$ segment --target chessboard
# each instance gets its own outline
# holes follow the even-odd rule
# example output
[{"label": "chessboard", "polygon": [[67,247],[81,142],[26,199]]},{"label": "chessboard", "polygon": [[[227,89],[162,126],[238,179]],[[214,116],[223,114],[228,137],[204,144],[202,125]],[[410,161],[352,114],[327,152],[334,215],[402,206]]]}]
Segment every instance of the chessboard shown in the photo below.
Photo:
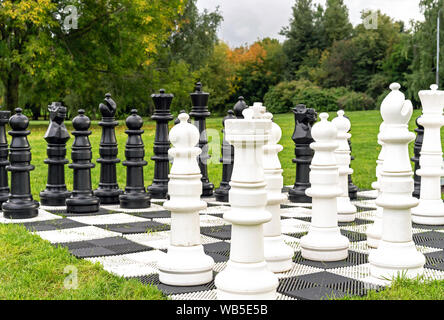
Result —
[{"label": "chessboard", "polygon": [[[184,287],[171,286],[160,283],[158,273],[157,262],[162,255],[166,254],[169,243],[169,235],[171,216],[169,211],[163,209],[162,204],[163,200],[152,200],[151,208],[139,210],[130,210],[122,209],[118,206],[102,206],[99,212],[86,215],[78,215],[68,214],[65,207],[40,207],[38,217],[25,220],[11,220],[0,217],[0,223],[19,223],[24,225],[27,229],[56,246],[66,247],[75,257],[99,263],[109,272],[128,279],[134,278],[145,284],[154,285],[171,299],[184,300],[216,300],[216,288],[213,281],[205,285]],[[304,259],[301,255],[300,238],[308,232],[311,219],[310,208],[311,204],[296,204],[287,201],[281,205],[281,213],[282,231],[285,242],[294,249],[293,266],[290,271],[277,274],[279,281],[277,300],[317,300],[343,297],[347,295],[364,295],[370,290],[380,290],[384,288],[384,284],[369,277],[368,250],[366,239],[366,228],[374,222],[376,214],[376,190],[358,192],[358,199],[353,202],[359,210],[353,223],[339,223],[341,233],[350,240],[349,254],[347,259],[336,262],[315,262]],[[214,275],[223,270],[229,258],[230,250],[231,225],[223,219],[223,213],[231,209],[229,204],[216,202],[214,198],[204,198],[209,206],[200,213],[201,239],[206,253],[215,260]],[[444,279],[444,226],[426,226],[413,224],[413,238],[418,250],[426,255],[425,275],[426,279]]]}]

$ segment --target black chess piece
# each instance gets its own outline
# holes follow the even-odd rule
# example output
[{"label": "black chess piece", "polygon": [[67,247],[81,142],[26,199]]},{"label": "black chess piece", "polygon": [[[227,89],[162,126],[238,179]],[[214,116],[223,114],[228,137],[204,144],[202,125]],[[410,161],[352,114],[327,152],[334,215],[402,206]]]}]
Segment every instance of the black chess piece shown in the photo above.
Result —
[{"label": "black chess piece", "polygon": [[102,121],[98,123],[102,128],[102,135],[99,150],[100,158],[96,160],[101,165],[100,174],[100,180],[98,188],[94,191],[94,195],[100,199],[101,204],[119,204],[119,195],[124,192],[118,187],[116,172],[116,165],[121,160],[117,158],[118,152],[118,147],[115,132],[115,128],[118,124],[118,121],[115,121],[116,103],[111,99],[111,94],[107,93],[105,97],[104,102],[99,105],[99,109],[102,115]]},{"label": "black chess piece", "polygon": [[233,110],[235,115],[237,119],[244,119],[242,112],[249,106],[245,103],[243,95],[238,98],[238,101],[234,106]]},{"label": "black chess piece", "polygon": [[70,197],[66,201],[67,211],[70,213],[75,213],[79,214],[86,213],[93,213],[99,211],[100,199],[93,194],[91,183],[91,169],[95,167],[95,164],[91,163],[92,156],[91,145],[88,136],[92,133],[89,130],[91,123],[90,119],[85,115],[85,111],[81,109],[78,111],[79,115],[74,118],[72,122],[75,131],[72,132],[75,138],[72,146],[72,150],[71,154],[72,162],[69,166],[69,168],[73,169],[73,190]]},{"label": "black chess piece", "polygon": [[[225,130],[222,130],[223,136],[223,141],[221,149],[221,157],[220,162],[223,163],[222,180],[219,188],[215,190],[215,197],[217,201],[224,202],[229,202],[229,191],[231,187],[229,184],[232,175],[234,159],[234,147],[227,142],[225,138]],[[225,121],[229,119],[236,119],[233,110],[228,110],[227,116],[222,119],[223,127],[225,128]]]},{"label": "black chess piece", "polygon": [[168,152],[170,145],[168,134],[169,133],[168,122],[174,119],[170,112],[170,107],[174,96],[171,94],[166,94],[164,89],[160,89],[159,94],[154,94],[151,96],[155,105],[155,110],[153,115],[151,118],[156,121],[156,132],[153,150],[155,155],[150,159],[155,162],[154,167],[154,176],[152,185],[147,188],[152,198],[159,199],[166,199],[168,191],[168,185],[169,163]]},{"label": "black chess piece", "polygon": [[411,159],[414,163],[414,191],[412,195],[416,198],[420,199],[421,181],[421,177],[416,174],[417,170],[420,169],[420,154],[422,147],[424,135],[424,127],[419,124],[418,121],[420,117],[420,116],[416,119],[416,123],[417,127],[415,131],[417,134],[414,145],[414,155]]},{"label": "black chess piece", "polygon": [[[352,180],[352,175],[348,175],[348,186],[349,198],[352,200],[357,200],[358,187],[355,185],[354,184]],[[352,147],[351,140],[349,137],[348,141],[350,152],[351,154],[352,152]],[[351,161],[355,160],[355,157],[351,155]],[[345,115],[343,116],[348,119],[350,119]],[[350,133],[350,130],[349,131]]]},{"label": "black chess piece", "polygon": [[204,197],[208,197],[213,195],[214,185],[209,181],[208,176],[207,162],[210,157],[208,153],[208,143],[206,131],[206,118],[210,116],[210,112],[208,110],[208,105],[209,93],[203,92],[201,83],[197,81],[195,88],[195,92],[190,94],[192,102],[192,107],[190,115],[194,120],[194,125],[198,128],[200,135],[198,146],[203,151],[198,157],[200,170],[202,175],[201,179],[203,187],[202,196]]},{"label": "black chess piece", "polygon": [[8,143],[6,135],[6,125],[9,121],[10,116],[11,112],[7,110],[1,110],[0,113],[0,205],[7,201],[9,197],[9,193],[10,191],[8,181],[8,174],[6,168],[9,164],[8,157]]},{"label": "black chess piece", "polygon": [[31,132],[27,130],[29,123],[28,118],[23,114],[21,108],[16,108],[16,114],[9,119],[9,124],[12,130],[8,132],[12,138],[9,150],[9,164],[5,169],[11,172],[11,189],[8,200],[2,204],[2,210],[5,218],[14,219],[24,219],[36,217],[38,214],[39,203],[33,199],[30,186],[30,171],[34,170],[34,167],[31,163],[32,156],[30,151],[31,149],[27,137]]},{"label": "black chess piece", "polygon": [[[174,125],[176,125],[180,123],[180,121],[178,117],[174,120]],[[186,113],[186,110],[180,110],[179,114]],[[188,123],[191,123],[191,121],[192,120],[188,119]]]},{"label": "black chess piece", "polygon": [[68,197],[70,196],[70,192],[67,190],[65,182],[65,165],[69,163],[68,159],[65,158],[66,154],[66,144],[70,137],[69,133],[64,123],[67,109],[59,102],[53,102],[48,108],[50,115],[50,122],[44,138],[47,142],[47,159],[43,162],[48,165],[48,173],[46,189],[40,193],[41,204],[47,206],[64,206]]},{"label": "black chess piece", "polygon": [[312,199],[305,194],[306,189],[310,187],[310,182],[309,178],[311,162],[315,152],[310,148],[310,144],[314,141],[311,134],[311,130],[318,116],[313,108],[306,108],[304,104],[300,104],[292,109],[295,117],[295,129],[292,138],[295,144],[295,157],[292,161],[296,164],[296,177],[294,187],[289,190],[289,201],[296,203],[311,203]]},{"label": "black chess piece", "polygon": [[145,130],[141,130],[143,123],[143,119],[137,114],[137,110],[133,109],[130,116],[126,120],[126,124],[128,128],[125,132],[128,136],[128,137],[125,149],[126,161],[123,161],[123,165],[127,167],[127,181],[124,194],[120,195],[120,207],[127,209],[141,209],[150,207],[150,195],[146,191],[144,185],[143,167],[147,165],[147,163],[144,159],[145,153],[144,144],[141,136]]}]

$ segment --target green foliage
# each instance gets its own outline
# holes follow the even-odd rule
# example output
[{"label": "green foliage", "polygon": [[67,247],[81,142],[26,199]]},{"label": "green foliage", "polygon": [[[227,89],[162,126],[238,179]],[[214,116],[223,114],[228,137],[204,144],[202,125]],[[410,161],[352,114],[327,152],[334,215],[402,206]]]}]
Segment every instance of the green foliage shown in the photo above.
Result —
[{"label": "green foliage", "polygon": [[326,0],[326,8],[322,16],[321,21],[322,35],[324,39],[323,42],[324,48],[329,47],[336,41],[347,39],[352,35],[353,27],[349,20],[348,9],[342,0]]},{"label": "green foliage", "polygon": [[313,86],[311,82],[306,80],[300,80],[298,81],[282,82],[277,85],[273,87],[268,91],[264,97],[264,105],[266,105],[269,112],[274,113],[285,113],[289,111],[294,105],[294,99],[301,94],[301,92]]},{"label": "green foliage", "polygon": [[357,92],[348,92],[338,98],[337,102],[338,102],[339,109],[350,111],[355,111],[375,109],[375,101],[365,93]]},{"label": "green foliage", "polygon": [[318,113],[322,112],[337,111],[339,108],[337,99],[334,94],[327,89],[323,89],[318,87],[313,86],[301,91],[298,95],[294,96],[293,101],[294,105],[300,104],[304,104],[311,108],[314,108]]}]

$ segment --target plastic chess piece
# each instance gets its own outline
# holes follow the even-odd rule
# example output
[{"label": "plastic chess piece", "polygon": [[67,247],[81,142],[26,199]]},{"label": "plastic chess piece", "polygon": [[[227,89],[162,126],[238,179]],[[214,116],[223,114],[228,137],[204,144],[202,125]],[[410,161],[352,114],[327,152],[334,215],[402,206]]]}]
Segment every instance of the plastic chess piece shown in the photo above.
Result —
[{"label": "plastic chess piece", "polygon": [[126,185],[124,194],[120,195],[120,207],[126,209],[141,209],[150,207],[150,196],[146,191],[144,185],[144,180],[143,167],[147,165],[147,163],[144,159],[145,153],[142,137],[144,130],[141,130],[143,123],[143,119],[137,114],[137,110],[133,109],[130,116],[126,120],[127,129],[125,132],[128,136],[127,142],[125,148],[126,159],[122,164],[127,167]]},{"label": "plastic chess piece", "polygon": [[90,119],[85,115],[85,111],[82,109],[78,111],[79,115],[74,118],[72,122],[75,131],[72,132],[75,138],[72,146],[72,150],[71,154],[72,162],[69,166],[69,168],[73,169],[73,190],[70,197],[66,200],[67,212],[79,214],[99,212],[100,200],[98,197],[94,196],[91,185],[91,169],[95,167],[95,164],[91,163],[92,155],[90,142],[88,136],[92,133],[89,130],[91,123]]},{"label": "plastic chess piece", "polygon": [[170,243],[167,254],[159,261],[159,281],[169,285],[182,286],[188,286],[204,284],[212,281],[214,261],[211,257],[205,254],[204,249],[201,243],[199,211],[206,208],[206,202],[200,199],[202,188],[200,169],[197,162],[197,157],[201,151],[196,145],[199,139],[199,132],[196,127],[188,123],[189,116],[184,113],[179,115],[180,123],[172,128],[170,132],[170,140],[173,146],[168,152],[174,159],[170,174],[170,179],[168,184],[170,199],[163,204],[164,208],[171,211],[171,222]]},{"label": "plastic chess piece", "polygon": [[152,198],[159,199],[166,199],[168,192],[168,181],[169,165],[168,152],[170,145],[168,134],[168,122],[174,119],[170,112],[170,107],[174,96],[171,94],[166,94],[164,89],[160,89],[159,94],[154,94],[151,96],[155,105],[155,110],[153,115],[151,118],[156,121],[156,132],[153,150],[154,156],[150,159],[154,161],[154,176],[152,185],[147,188]]},{"label": "plastic chess piece", "polygon": [[417,127],[415,130],[416,134],[417,133],[414,145],[414,157],[410,158],[412,159],[410,160],[414,162],[414,190],[413,195],[414,197],[419,199],[420,197],[421,183],[421,177],[417,175],[417,170],[420,169],[420,161],[419,163],[421,148],[422,148],[424,133],[424,127],[419,124],[418,121],[421,116],[420,116],[416,119],[416,123]]},{"label": "plastic chess piece", "polygon": [[66,144],[70,137],[69,133],[64,123],[66,116],[67,109],[59,102],[53,102],[48,108],[50,115],[50,122],[44,138],[47,143],[47,154],[48,158],[44,161],[48,166],[48,175],[46,189],[40,193],[40,200],[42,205],[47,206],[65,206],[66,200],[70,195],[70,192],[67,190],[65,182],[65,165],[69,163],[69,160],[65,158],[66,156]]},{"label": "plastic chess piece", "polygon": [[238,101],[234,106],[233,110],[237,119],[243,119],[244,117],[242,113],[244,112],[242,111],[248,108],[248,105],[245,103],[243,95],[238,98]]},{"label": "plastic chess piece", "polygon": [[391,91],[381,104],[381,113],[385,126],[380,138],[385,145],[385,156],[379,182],[381,194],[376,200],[376,204],[383,208],[383,233],[377,249],[370,251],[369,257],[370,269],[370,276],[383,281],[402,275],[408,278],[415,278],[424,272],[425,256],[417,250],[412,240],[411,209],[418,205],[418,200],[412,196],[414,184],[413,179],[413,174],[409,158],[408,143],[415,139],[415,135],[408,131],[408,126],[413,110],[410,100],[405,100],[404,94],[399,91],[400,87],[399,83],[390,84]]},{"label": "plastic chess piece", "polygon": [[5,169],[11,172],[11,190],[7,201],[2,204],[2,210],[5,218],[14,219],[24,219],[36,217],[38,214],[39,203],[33,199],[31,192],[30,181],[30,172],[35,168],[31,163],[32,156],[30,146],[27,137],[31,132],[27,130],[29,123],[28,118],[23,114],[21,108],[17,108],[14,115],[9,120],[9,124],[12,130],[7,133],[12,137],[9,152],[9,164]]},{"label": "plastic chess piece", "polygon": [[6,135],[6,124],[8,124],[11,112],[7,110],[0,110],[0,206],[8,200],[10,191],[9,187],[8,178],[8,174],[6,168],[9,164],[8,157],[8,143]]},{"label": "plastic chess piece", "polygon": [[[352,200],[357,200],[358,196],[357,195],[358,191],[358,187],[354,184],[352,178],[352,174],[349,174],[348,177],[348,190],[349,198]],[[351,161],[355,160],[355,158],[352,154],[352,147],[351,138],[349,138],[348,140],[349,150],[350,148]],[[345,114],[344,117],[350,120]],[[350,133],[350,129],[349,132],[347,133]]]},{"label": "plastic chess piece", "polygon": [[337,139],[338,131],[333,123],[329,122],[327,113],[320,113],[321,121],[315,124],[312,129],[312,135],[315,141],[309,146],[315,151],[311,166],[310,179],[311,187],[306,190],[307,195],[312,197],[312,216],[310,228],[308,234],[301,238],[300,244],[302,257],[309,260],[318,261],[337,261],[346,259],[348,255],[349,242],[348,238],[342,235],[338,226],[337,201],[337,197],[341,196],[343,191],[339,186],[339,172],[334,151],[338,148]]}]

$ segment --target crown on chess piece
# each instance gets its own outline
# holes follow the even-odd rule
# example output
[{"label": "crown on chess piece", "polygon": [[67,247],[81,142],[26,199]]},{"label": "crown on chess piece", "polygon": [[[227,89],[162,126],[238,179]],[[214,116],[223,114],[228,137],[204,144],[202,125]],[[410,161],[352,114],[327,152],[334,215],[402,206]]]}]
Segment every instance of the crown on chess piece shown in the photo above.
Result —
[{"label": "crown on chess piece", "polygon": [[[438,89],[438,85],[434,84],[430,86],[430,90],[425,90],[419,91],[418,95],[419,95],[421,101],[423,112],[423,114],[436,114],[437,118],[441,118],[444,102],[444,91]],[[421,119],[420,117],[417,124],[421,124]]]}]

